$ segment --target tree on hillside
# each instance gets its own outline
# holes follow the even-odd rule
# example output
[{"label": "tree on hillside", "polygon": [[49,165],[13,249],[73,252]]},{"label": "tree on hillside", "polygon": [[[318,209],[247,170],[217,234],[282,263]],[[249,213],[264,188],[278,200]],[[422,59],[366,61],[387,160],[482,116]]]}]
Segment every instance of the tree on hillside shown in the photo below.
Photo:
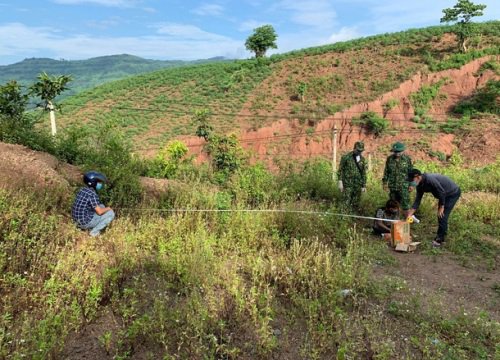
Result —
[{"label": "tree on hillside", "polygon": [[55,118],[55,111],[57,107],[53,100],[64,91],[68,89],[67,84],[72,80],[72,76],[64,75],[50,77],[47,73],[43,72],[38,77],[38,81],[30,87],[31,93],[38,97],[40,97],[42,101],[42,105],[44,109],[49,111],[50,115],[52,135],[55,136],[57,132]]},{"label": "tree on hillside", "polygon": [[25,109],[28,102],[28,94],[23,94],[20,83],[14,81],[10,81],[4,85],[0,85],[0,122],[3,123],[14,126],[24,123],[26,119]]},{"label": "tree on hillside", "polygon": [[197,127],[196,130],[196,136],[204,138],[207,143],[209,139],[213,132],[213,126],[209,123],[210,111],[207,109],[202,109],[200,110],[195,110],[194,117],[194,122]]},{"label": "tree on hillside", "polygon": [[0,85],[0,141],[7,141],[12,140],[12,135],[21,133],[29,123],[25,110],[28,100],[28,96],[22,92],[21,85],[15,81],[10,81],[4,85]]},{"label": "tree on hillside", "polygon": [[471,22],[472,17],[483,16],[483,11],[486,7],[486,5],[480,4],[475,4],[468,0],[458,0],[458,3],[452,8],[443,9],[444,16],[440,20],[441,23],[446,22],[456,22],[456,30],[454,31],[457,37],[459,49],[465,53],[467,50],[467,41],[475,34],[476,30],[475,24]]},{"label": "tree on hillside", "polygon": [[275,49],[277,48],[276,39],[277,39],[277,35],[272,25],[265,25],[255,29],[253,34],[246,39],[245,45],[248,50],[254,52],[256,58],[263,57],[268,49],[272,48]]}]

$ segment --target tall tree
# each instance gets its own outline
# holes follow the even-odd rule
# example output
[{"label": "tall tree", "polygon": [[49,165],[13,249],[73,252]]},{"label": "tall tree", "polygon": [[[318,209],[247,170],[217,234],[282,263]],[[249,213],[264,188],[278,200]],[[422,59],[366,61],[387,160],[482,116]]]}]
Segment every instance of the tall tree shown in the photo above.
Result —
[{"label": "tall tree", "polygon": [[277,48],[276,39],[277,39],[277,35],[272,25],[265,25],[255,29],[253,34],[246,39],[245,45],[248,50],[255,53],[256,58],[263,57],[268,49],[272,48],[275,49]]},{"label": "tall tree", "polygon": [[38,77],[38,81],[30,87],[31,93],[41,98],[44,109],[49,111],[50,115],[52,135],[56,135],[57,131],[55,117],[55,111],[57,106],[54,102],[55,98],[64,91],[68,89],[67,84],[72,80],[72,76],[64,75],[50,77],[47,73],[43,72]]},{"label": "tall tree", "polygon": [[12,135],[21,133],[25,130],[33,126],[33,120],[26,112],[26,107],[28,103],[28,95],[23,92],[20,84],[15,81],[10,81],[4,85],[0,85],[0,141],[4,141]]},{"label": "tall tree", "polygon": [[456,30],[454,31],[457,37],[459,49],[463,52],[467,52],[467,42],[476,32],[475,24],[470,21],[474,17],[482,16],[486,5],[480,4],[475,4],[468,0],[458,0],[457,4],[452,8],[443,9],[444,16],[440,20],[441,23],[446,22],[456,22]]},{"label": "tall tree", "polygon": [[28,101],[28,95],[23,93],[20,84],[14,80],[9,82],[4,85],[0,85],[0,118],[13,123],[18,122],[23,120],[25,116],[25,111]]}]

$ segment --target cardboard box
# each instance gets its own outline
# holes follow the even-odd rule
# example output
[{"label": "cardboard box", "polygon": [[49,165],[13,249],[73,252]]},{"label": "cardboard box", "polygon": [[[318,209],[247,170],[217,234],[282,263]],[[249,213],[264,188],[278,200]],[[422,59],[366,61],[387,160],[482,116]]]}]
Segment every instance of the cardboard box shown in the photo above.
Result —
[{"label": "cardboard box", "polygon": [[415,251],[420,242],[412,242],[408,244],[398,243],[395,248],[396,251],[405,252],[410,252]]},{"label": "cardboard box", "polygon": [[410,231],[410,222],[402,221],[392,223],[391,230],[391,243],[392,247],[394,247],[396,251],[406,252],[410,252],[415,251],[417,247],[420,242],[412,242]]},{"label": "cardboard box", "polygon": [[391,228],[391,243],[392,247],[396,247],[399,244],[407,244],[411,243],[410,228],[410,224],[405,221],[400,221],[396,222],[393,222]]}]

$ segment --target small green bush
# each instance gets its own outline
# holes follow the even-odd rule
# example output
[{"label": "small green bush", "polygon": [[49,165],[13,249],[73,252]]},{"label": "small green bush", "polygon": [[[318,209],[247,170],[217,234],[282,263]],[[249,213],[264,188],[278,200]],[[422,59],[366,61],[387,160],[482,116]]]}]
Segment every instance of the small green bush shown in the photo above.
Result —
[{"label": "small green bush", "polygon": [[380,135],[388,128],[389,124],[388,120],[371,111],[369,111],[361,114],[359,118],[354,118],[352,123],[360,125],[366,128],[368,132],[372,133],[376,136]]},{"label": "small green bush", "polygon": [[454,134],[458,133],[463,130],[465,126],[467,126],[470,122],[470,116],[465,116],[465,115],[460,118],[461,119],[450,118],[443,124],[440,125],[440,131],[441,131],[448,134]]},{"label": "small green bush", "polygon": [[500,115],[500,80],[489,80],[484,87],[476,91],[474,95],[470,99],[462,101],[454,108],[454,112],[464,114],[471,115],[477,113],[489,113],[497,115]]}]

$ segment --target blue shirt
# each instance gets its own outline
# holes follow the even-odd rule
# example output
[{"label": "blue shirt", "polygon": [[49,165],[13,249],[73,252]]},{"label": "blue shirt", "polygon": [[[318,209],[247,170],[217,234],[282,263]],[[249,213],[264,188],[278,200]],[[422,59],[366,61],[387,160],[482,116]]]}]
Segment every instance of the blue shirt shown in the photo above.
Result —
[{"label": "blue shirt", "polygon": [[96,214],[95,209],[100,203],[98,195],[94,189],[89,187],[85,187],[80,189],[76,196],[74,203],[72,207],[72,217],[75,222],[82,226],[89,224],[95,214]]}]

